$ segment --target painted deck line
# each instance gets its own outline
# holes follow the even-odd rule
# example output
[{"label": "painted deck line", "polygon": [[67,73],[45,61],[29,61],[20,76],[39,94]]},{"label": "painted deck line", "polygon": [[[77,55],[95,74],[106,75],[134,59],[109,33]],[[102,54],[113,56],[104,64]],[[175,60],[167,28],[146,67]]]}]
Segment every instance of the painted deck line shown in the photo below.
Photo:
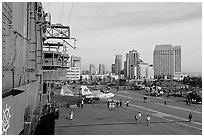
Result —
[{"label": "painted deck line", "polygon": [[[71,127],[86,126],[94,126],[109,125],[115,125],[130,124],[134,124],[134,125],[137,123],[133,122],[115,122],[111,123],[94,123],[80,124],[70,124],[60,125],[56,125],[55,128],[67,127]],[[187,125],[176,121],[171,120],[164,118],[162,118],[168,121],[171,121],[169,122],[154,121],[151,121],[152,125],[154,123],[178,123],[189,127],[194,128],[198,130],[202,130],[202,129]],[[146,122],[138,122],[137,125],[140,125],[145,124],[146,126]],[[185,122],[184,120],[183,122]]]},{"label": "painted deck line", "polygon": [[[94,123],[80,124],[73,124],[69,125],[71,124],[61,125],[56,125],[55,128],[66,127],[70,127],[85,126],[93,126],[108,125],[115,125],[130,124],[137,124],[134,122],[115,122],[111,123]],[[146,124],[144,123],[137,123],[140,124]]]},{"label": "painted deck line", "polygon": [[[187,119],[182,118],[172,115],[168,114],[158,111],[146,108],[139,106],[131,104],[128,105],[135,107],[146,110],[156,113],[162,114],[168,116],[182,120],[187,121],[189,120]],[[119,95],[127,98],[130,98],[136,100],[134,98],[122,95]],[[194,122],[190,122],[192,123],[200,125],[202,125],[202,123]]]},{"label": "painted deck line", "polygon": [[[202,128],[199,128],[185,124],[180,122],[175,122],[177,123],[191,128],[195,128],[194,129],[202,131]],[[166,118],[162,118],[169,121],[173,121],[174,120],[170,120]]]},{"label": "painted deck line", "polygon": [[[187,127],[189,127],[197,130],[202,131],[202,128],[199,128],[185,124],[181,123],[182,122],[175,121],[176,122],[175,123],[183,125]],[[143,111],[133,108],[129,107],[128,107],[126,108],[130,109],[135,110],[148,114],[150,113]],[[162,117],[159,118],[169,121],[174,122],[174,121],[166,118]],[[155,114],[154,116],[156,116]],[[152,121],[151,123],[153,123]],[[161,121],[160,123],[162,123]],[[157,115],[157,117],[158,117],[158,116]]]},{"label": "painted deck line", "polygon": [[[202,112],[192,110],[179,107],[168,105],[165,106],[167,107],[171,107],[172,108],[179,109],[192,112],[200,114],[202,114]],[[158,103],[154,103],[159,105],[163,105],[165,104]]]},{"label": "painted deck line", "polygon": [[[202,114],[202,112],[198,111],[196,111],[188,109],[183,108],[170,105],[166,105],[166,107],[169,107],[182,110],[186,111],[190,112],[188,111],[200,114]],[[137,99],[130,97],[122,95],[116,94],[114,95],[121,96],[128,98],[129,98],[140,101],[144,101],[143,100]],[[162,103],[153,103],[156,104],[164,106],[163,105]],[[168,100],[167,99],[167,101],[168,101]]]}]

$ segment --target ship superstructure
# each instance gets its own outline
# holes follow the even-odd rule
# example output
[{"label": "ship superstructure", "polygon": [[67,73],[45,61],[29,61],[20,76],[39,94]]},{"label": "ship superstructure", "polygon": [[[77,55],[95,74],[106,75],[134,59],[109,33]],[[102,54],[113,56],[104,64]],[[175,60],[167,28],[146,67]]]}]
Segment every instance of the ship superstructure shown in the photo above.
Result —
[{"label": "ship superstructure", "polygon": [[[55,114],[56,104],[51,102],[50,98],[51,90],[50,81],[64,80],[64,75],[66,68],[66,61],[69,57],[69,55],[61,53],[57,51],[45,50],[48,46],[50,48],[57,47],[64,47],[64,45],[70,45],[74,48],[67,40],[72,40],[76,41],[75,39],[70,37],[70,27],[66,26],[51,24],[51,15],[43,11],[42,3],[38,2],[2,2],[2,134],[8,134],[12,135],[23,134],[35,134],[38,126],[43,123],[43,119],[51,114]],[[59,39],[52,43],[48,42],[49,39]]]}]

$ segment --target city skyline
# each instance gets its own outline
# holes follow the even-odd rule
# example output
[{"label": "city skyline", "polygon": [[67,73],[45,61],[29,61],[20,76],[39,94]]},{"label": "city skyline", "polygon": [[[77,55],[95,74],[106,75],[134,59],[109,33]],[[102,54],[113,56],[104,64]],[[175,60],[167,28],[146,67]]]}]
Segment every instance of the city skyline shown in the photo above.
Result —
[{"label": "city skyline", "polygon": [[[82,58],[82,70],[87,70],[89,64],[94,64],[97,66],[100,64],[105,64],[107,70],[111,72],[111,65],[114,61],[115,54],[121,54],[124,58],[127,51],[134,49],[138,50],[141,59],[150,64],[153,64],[153,53],[155,45],[163,44],[182,45],[181,65],[182,63],[181,72],[202,72],[202,22],[202,4],[198,2],[196,3],[179,2],[165,3],[157,2],[149,3],[151,2],[141,3],[136,2],[132,3],[106,3],[102,2],[98,3],[82,3],[76,2],[78,3],[65,3],[62,11],[62,7],[63,3],[44,3],[45,11],[50,11],[52,15],[52,22],[55,23],[68,24],[71,28],[71,36],[77,38],[77,50],[68,49],[68,54],[79,56]],[[62,15],[59,13],[65,13]],[[190,59],[191,63],[188,63]]]}]

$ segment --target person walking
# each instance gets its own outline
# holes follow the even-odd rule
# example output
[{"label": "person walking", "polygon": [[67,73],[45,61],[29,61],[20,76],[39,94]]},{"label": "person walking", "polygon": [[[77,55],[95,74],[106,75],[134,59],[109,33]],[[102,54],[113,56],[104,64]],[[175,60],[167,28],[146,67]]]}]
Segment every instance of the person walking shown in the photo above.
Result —
[{"label": "person walking", "polygon": [[192,99],[189,99],[189,104],[191,107],[192,101]]},{"label": "person walking", "polygon": [[72,123],[73,122],[71,122],[73,118],[74,113],[75,112],[71,111],[69,116],[70,122],[70,127]]},{"label": "person walking", "polygon": [[149,126],[150,122],[151,119],[149,115],[148,115],[146,119],[147,123],[147,126]]},{"label": "person walking", "polygon": [[109,105],[109,111],[112,111],[113,109],[113,102],[110,102]]},{"label": "person walking", "polygon": [[92,97],[90,100],[90,101],[92,105],[94,104],[93,101]]},{"label": "person walking", "polygon": [[144,96],[144,103],[148,102],[147,101],[147,96]]},{"label": "person walking", "polygon": [[167,102],[165,98],[164,103],[164,105],[167,105]]},{"label": "person walking", "polygon": [[122,100],[120,100],[120,107],[122,107]]},{"label": "person walking", "polygon": [[79,109],[80,105],[80,102],[77,102],[77,106]]},{"label": "person walking", "polygon": [[129,105],[129,100],[127,100],[126,103],[126,107],[130,106]]},{"label": "person walking", "polygon": [[138,112],[137,117],[139,122],[139,119],[141,122],[142,116],[141,112]]},{"label": "person walking", "polygon": [[134,118],[135,116],[135,121],[137,125],[138,122],[138,116],[135,114]]},{"label": "person walking", "polygon": [[186,102],[186,105],[188,105],[188,99],[186,97],[186,101],[185,99]]},{"label": "person walking", "polygon": [[82,109],[84,105],[84,101],[82,99],[81,104]]},{"label": "person walking", "polygon": [[192,114],[190,112],[188,116],[189,122],[191,122],[192,116]]},{"label": "person walking", "polygon": [[118,109],[119,103],[119,101],[116,101],[116,105]]}]

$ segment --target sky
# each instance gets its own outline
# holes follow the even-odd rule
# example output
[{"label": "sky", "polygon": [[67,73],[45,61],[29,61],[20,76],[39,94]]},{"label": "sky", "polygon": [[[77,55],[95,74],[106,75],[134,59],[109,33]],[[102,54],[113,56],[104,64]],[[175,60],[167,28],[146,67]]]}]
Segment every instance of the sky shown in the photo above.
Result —
[{"label": "sky", "polygon": [[45,11],[51,13],[52,17],[52,24],[59,23],[63,25],[69,25],[71,28],[71,37],[74,37],[78,39],[77,44],[76,42],[77,49],[68,48],[68,54],[82,57],[82,70],[88,70],[89,64],[95,64],[98,70],[99,64],[105,64],[106,70],[111,71],[111,66],[115,61],[115,54],[122,54],[123,58],[123,62],[125,61],[127,52],[134,49],[138,51],[140,57],[145,63],[153,64],[153,52],[156,44],[164,44],[181,45],[181,60],[182,64],[181,68],[182,72],[202,72],[202,3],[200,2],[155,2],[99,2],[63,2],[65,3],[44,2],[43,5]]}]

